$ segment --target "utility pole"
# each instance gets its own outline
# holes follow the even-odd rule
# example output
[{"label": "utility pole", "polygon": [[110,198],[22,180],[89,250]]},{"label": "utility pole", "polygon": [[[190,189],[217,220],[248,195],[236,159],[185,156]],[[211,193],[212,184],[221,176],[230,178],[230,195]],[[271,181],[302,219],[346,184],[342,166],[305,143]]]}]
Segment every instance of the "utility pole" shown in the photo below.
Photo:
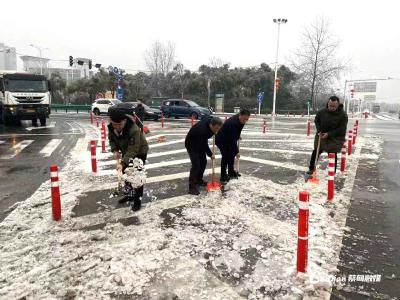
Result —
[{"label": "utility pole", "polygon": [[280,25],[283,24],[287,23],[288,20],[286,19],[273,19],[273,22],[277,24],[278,26],[277,42],[276,53],[275,67],[274,86],[273,101],[273,105],[272,116],[274,117],[276,114],[276,94],[277,90],[276,83],[277,78],[278,62],[279,45],[280,31]]},{"label": "utility pole", "polygon": [[207,83],[208,99],[208,108],[209,108],[211,107],[210,102],[210,86],[211,82],[210,78],[208,78]]}]

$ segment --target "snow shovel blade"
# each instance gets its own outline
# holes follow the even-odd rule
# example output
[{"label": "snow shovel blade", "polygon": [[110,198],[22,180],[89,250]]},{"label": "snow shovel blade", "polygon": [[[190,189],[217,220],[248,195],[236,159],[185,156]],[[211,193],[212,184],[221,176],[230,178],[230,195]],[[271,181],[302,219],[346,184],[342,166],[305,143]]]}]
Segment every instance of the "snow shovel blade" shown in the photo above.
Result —
[{"label": "snow shovel blade", "polygon": [[210,192],[210,191],[217,190],[221,189],[221,185],[220,182],[214,181],[212,181],[208,183],[207,186],[207,191]]},{"label": "snow shovel blade", "polygon": [[308,181],[309,182],[315,184],[319,184],[319,180],[317,178],[315,170],[312,176]]}]

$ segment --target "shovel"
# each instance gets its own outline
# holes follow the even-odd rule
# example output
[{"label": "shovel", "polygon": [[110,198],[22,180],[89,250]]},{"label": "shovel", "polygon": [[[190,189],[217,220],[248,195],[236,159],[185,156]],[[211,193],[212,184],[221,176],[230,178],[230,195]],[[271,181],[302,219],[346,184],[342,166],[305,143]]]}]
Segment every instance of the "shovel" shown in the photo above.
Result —
[{"label": "shovel", "polygon": [[239,175],[240,167],[240,139],[242,138],[239,138],[238,143],[238,149],[239,157],[237,159],[237,172]]},{"label": "shovel", "polygon": [[[122,180],[123,175],[121,170],[118,170],[117,179],[118,177],[118,186],[117,188],[113,193],[114,198],[115,196],[119,196],[120,194],[121,189],[122,185],[122,182],[123,178]],[[117,165],[121,163],[121,162],[120,158],[117,162]]]},{"label": "shovel", "polygon": [[318,180],[316,171],[317,165],[319,158],[319,153],[320,147],[321,137],[319,134],[317,149],[316,155],[316,160],[314,166],[315,164],[315,170],[312,175],[310,179],[308,179],[308,182],[316,184],[319,184],[319,180]]},{"label": "shovel", "polygon": [[[210,181],[207,185],[207,190],[208,192],[221,189],[221,183],[215,180],[215,159],[212,159],[212,172],[211,183]],[[213,137],[213,142],[212,155],[215,156],[215,134]]]}]

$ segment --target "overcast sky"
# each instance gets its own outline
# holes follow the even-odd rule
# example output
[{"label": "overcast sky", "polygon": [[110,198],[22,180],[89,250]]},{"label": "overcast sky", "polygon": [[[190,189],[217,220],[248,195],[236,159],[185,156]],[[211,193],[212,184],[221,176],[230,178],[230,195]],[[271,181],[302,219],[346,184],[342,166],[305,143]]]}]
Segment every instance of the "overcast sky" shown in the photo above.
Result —
[{"label": "overcast sky", "polygon": [[38,51],[28,45],[32,44],[49,48],[43,52],[43,56],[53,59],[68,59],[68,56],[92,58],[94,63],[101,63],[105,66],[112,65],[127,69],[145,69],[143,53],[156,39],[164,41],[169,40],[175,42],[178,58],[188,69],[195,70],[202,64],[208,63],[211,57],[218,57],[234,66],[251,66],[258,65],[262,62],[273,63],[275,59],[276,39],[277,26],[273,23],[272,18],[287,18],[289,22],[281,27],[280,63],[284,63],[299,44],[299,32],[319,15],[330,20],[333,32],[342,40],[340,55],[351,59],[353,70],[346,78],[400,77],[400,30],[399,5],[394,1],[338,1],[281,1],[234,1],[204,0],[200,1],[158,0],[135,1],[131,0],[97,1],[72,0],[42,1],[26,1],[14,0],[1,2],[0,33],[0,41],[17,48],[18,53],[30,55],[38,55]]}]

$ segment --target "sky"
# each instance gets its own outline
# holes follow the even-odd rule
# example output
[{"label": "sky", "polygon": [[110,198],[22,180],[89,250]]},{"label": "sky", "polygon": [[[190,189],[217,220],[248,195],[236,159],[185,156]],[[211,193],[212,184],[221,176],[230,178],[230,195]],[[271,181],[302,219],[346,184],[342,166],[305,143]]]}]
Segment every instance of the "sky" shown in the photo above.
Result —
[{"label": "sky", "polygon": [[[204,0],[200,1],[182,0],[110,1],[42,0],[30,1],[15,0],[1,2],[0,41],[16,48],[18,53],[28,55],[38,55],[38,50],[28,45],[32,44],[49,49],[43,51],[43,56],[56,60],[68,60],[68,56],[91,58],[94,63],[100,63],[104,66],[112,65],[132,71],[146,69],[143,54],[155,40],[170,41],[175,43],[178,60],[188,69],[196,71],[201,64],[207,64],[214,56],[234,66],[256,66],[263,62],[271,64],[275,61],[277,25],[273,23],[273,18],[285,18],[289,21],[281,27],[279,59],[280,64],[288,63],[289,58],[300,44],[300,34],[304,28],[318,17],[323,17],[330,21],[332,31],[342,42],[337,54],[350,62],[350,71],[343,77],[347,79],[384,78],[391,77],[400,79],[400,22],[398,4],[394,1],[341,1],[299,1],[293,0],[269,1],[250,0],[246,1]],[[66,66],[67,62],[53,62],[53,66]]]}]

